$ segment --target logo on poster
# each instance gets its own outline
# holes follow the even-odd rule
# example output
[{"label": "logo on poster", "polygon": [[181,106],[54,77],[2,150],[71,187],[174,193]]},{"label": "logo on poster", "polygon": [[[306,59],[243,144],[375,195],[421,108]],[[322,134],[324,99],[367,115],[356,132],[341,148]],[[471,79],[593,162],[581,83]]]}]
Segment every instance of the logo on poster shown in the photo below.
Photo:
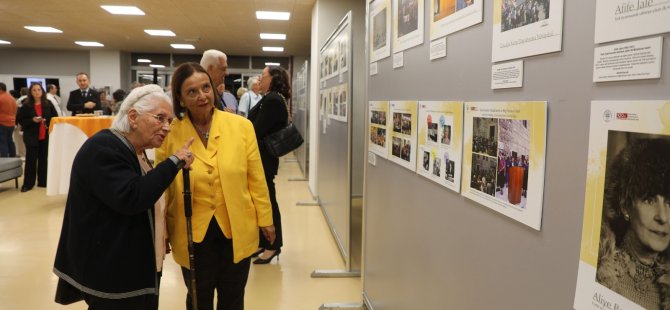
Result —
[{"label": "logo on poster", "polygon": [[637,114],[629,113],[616,113],[616,119],[619,120],[639,120]]},{"label": "logo on poster", "polygon": [[609,110],[605,110],[603,114],[603,120],[606,122],[610,122],[612,119],[612,112]]}]

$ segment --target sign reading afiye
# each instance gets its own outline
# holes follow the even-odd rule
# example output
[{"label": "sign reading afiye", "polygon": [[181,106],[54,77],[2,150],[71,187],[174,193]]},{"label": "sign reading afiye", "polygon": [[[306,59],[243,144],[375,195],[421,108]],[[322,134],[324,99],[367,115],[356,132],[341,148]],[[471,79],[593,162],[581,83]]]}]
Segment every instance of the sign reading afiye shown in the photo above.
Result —
[{"label": "sign reading afiye", "polygon": [[660,78],[661,70],[662,48],[663,40],[662,36],[653,38],[599,47],[594,50],[594,60],[593,81],[597,82],[630,80]]}]

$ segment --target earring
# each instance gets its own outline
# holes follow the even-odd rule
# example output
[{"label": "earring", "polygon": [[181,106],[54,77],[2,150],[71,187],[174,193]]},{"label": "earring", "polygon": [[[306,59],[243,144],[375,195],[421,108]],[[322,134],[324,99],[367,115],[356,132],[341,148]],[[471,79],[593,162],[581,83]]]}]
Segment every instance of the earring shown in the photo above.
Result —
[{"label": "earring", "polygon": [[629,221],[630,219],[628,214],[626,213],[625,212],[623,216],[626,221]]}]

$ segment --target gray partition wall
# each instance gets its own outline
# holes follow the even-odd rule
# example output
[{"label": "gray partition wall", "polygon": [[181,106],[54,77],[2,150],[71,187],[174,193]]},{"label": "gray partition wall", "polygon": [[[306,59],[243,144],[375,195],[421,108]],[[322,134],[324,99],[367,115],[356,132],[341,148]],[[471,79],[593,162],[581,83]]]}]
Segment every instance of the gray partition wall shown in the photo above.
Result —
[{"label": "gray partition wall", "polygon": [[309,131],[309,111],[310,105],[308,104],[309,94],[308,84],[309,78],[309,63],[306,59],[301,62],[297,62],[298,58],[294,58],[294,68],[297,68],[292,77],[292,115],[293,121],[296,127],[301,134],[305,142],[299,148],[294,151],[295,156],[303,174],[306,178],[308,174]]},{"label": "gray partition wall", "polygon": [[[442,309],[572,309],[580,248],[586,175],[590,100],[670,99],[670,41],[665,33],[661,79],[600,83],[592,83],[594,46],[595,1],[565,1],[562,51],[523,59],[525,64],[523,89],[490,90],[493,1],[484,1],[484,23],[482,23],[447,36],[447,58],[429,61],[429,17],[425,21],[424,44],[404,51],[404,68],[392,69],[392,57],[378,61],[378,75],[368,77],[368,100],[399,100],[406,99],[429,100],[496,101],[548,100],[548,129],[544,199],[541,231],[537,231],[470,200],[387,160],[377,157],[376,165],[366,164],[365,185],[363,276],[364,297],[368,307],[377,310]],[[425,16],[430,16],[427,1]]]}]

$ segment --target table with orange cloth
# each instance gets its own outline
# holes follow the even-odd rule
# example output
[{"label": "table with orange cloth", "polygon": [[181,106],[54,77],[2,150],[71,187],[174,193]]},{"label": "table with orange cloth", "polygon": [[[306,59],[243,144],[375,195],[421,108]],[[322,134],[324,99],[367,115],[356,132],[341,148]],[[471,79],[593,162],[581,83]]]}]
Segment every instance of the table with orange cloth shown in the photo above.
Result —
[{"label": "table with orange cloth", "polygon": [[51,119],[49,130],[49,142],[47,176],[47,195],[68,194],[71,169],[76,154],[85,141],[99,131],[111,127],[113,117],[103,116],[93,116],[89,117],[75,116],[57,117]]}]

